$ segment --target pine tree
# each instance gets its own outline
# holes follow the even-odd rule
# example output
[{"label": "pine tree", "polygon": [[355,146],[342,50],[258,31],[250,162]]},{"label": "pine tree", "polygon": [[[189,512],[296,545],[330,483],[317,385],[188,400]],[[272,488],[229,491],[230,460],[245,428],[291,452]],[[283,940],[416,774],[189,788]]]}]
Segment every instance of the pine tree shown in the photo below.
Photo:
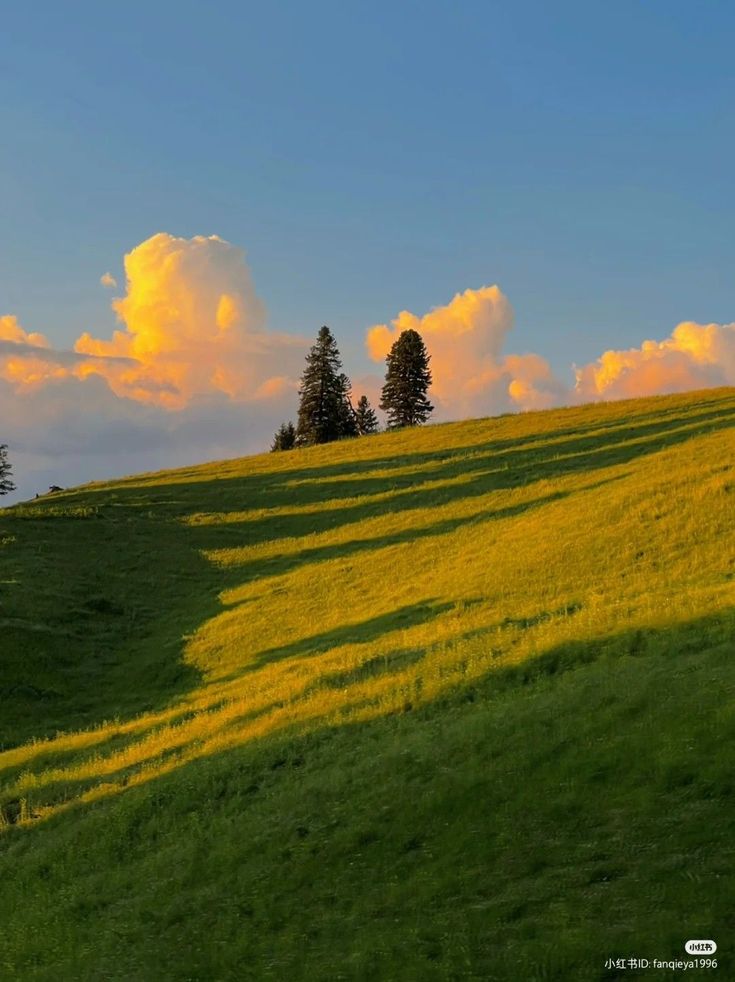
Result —
[{"label": "pine tree", "polygon": [[421,424],[426,421],[434,408],[427,398],[426,394],[432,380],[431,373],[428,366],[430,359],[421,336],[414,330],[405,330],[394,343],[387,357],[387,369],[385,383],[383,387],[380,408],[388,413],[388,429]]},{"label": "pine tree", "polygon": [[358,436],[358,428],[356,414],[351,401],[351,382],[346,374],[341,373],[339,378],[341,395],[340,408],[340,437],[354,437]]},{"label": "pine tree", "polygon": [[342,365],[336,342],[328,327],[324,326],[320,330],[316,342],[308,354],[299,392],[300,400],[296,438],[298,445],[305,445],[329,442],[343,437],[357,435],[353,411],[349,400],[350,384],[348,377],[341,371]]},{"label": "pine tree", "polygon": [[379,427],[378,421],[377,417],[368,400],[367,396],[363,395],[359,399],[355,413],[355,418],[357,427],[358,435],[362,436],[377,432]]},{"label": "pine tree", "polygon": [[7,444],[0,444],[0,495],[4,495],[15,490],[15,486],[11,479],[11,466],[7,458]]},{"label": "pine tree", "polygon": [[296,441],[296,432],[293,422],[289,421],[288,423],[282,423],[275,435],[271,447],[271,452],[290,450],[294,448]]}]

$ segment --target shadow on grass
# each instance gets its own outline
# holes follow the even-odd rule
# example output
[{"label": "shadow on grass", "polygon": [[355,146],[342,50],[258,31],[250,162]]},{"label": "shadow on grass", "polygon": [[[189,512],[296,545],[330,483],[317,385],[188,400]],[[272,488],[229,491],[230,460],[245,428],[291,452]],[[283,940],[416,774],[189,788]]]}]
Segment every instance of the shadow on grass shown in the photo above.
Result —
[{"label": "shadow on grass", "polygon": [[[170,978],[241,978],[243,964],[254,978],[521,978],[602,979],[603,951],[635,950],[635,942],[650,936],[680,944],[683,922],[725,938],[732,918],[732,878],[728,876],[731,784],[726,757],[711,756],[720,732],[706,720],[722,698],[708,681],[731,664],[722,653],[734,635],[735,615],[731,609],[715,617],[558,646],[518,669],[491,668],[485,677],[446,693],[447,714],[435,701],[400,713],[400,717],[287,730],[193,762],[93,806],[80,803],[46,822],[7,830],[7,848],[0,852],[8,933],[4,964],[12,977],[33,977],[140,978],[142,966],[163,965]],[[627,690],[606,686],[601,698],[617,704],[608,712],[587,700],[606,679],[593,663],[609,657],[611,673],[628,660]],[[538,683],[556,699],[508,698]],[[709,697],[700,704],[689,702],[687,678]],[[556,953],[553,973],[537,969],[551,950]],[[579,671],[579,688],[557,684]],[[682,760],[682,750],[701,741],[700,751]]]},{"label": "shadow on grass", "polygon": [[[0,623],[4,652],[0,664],[0,748],[65,730],[86,728],[110,719],[124,720],[171,705],[202,682],[199,672],[183,661],[185,639],[222,610],[221,591],[301,565],[449,533],[466,524],[511,516],[560,498],[565,491],[523,505],[437,522],[425,528],[305,549],[228,568],[215,567],[202,553],[338,529],[387,512],[437,506],[547,479],[628,463],[699,435],[735,425],[735,408],[719,398],[686,412],[663,408],[640,417],[596,421],[589,426],[534,433],[519,441],[491,439],[460,448],[354,460],[351,455],[368,444],[345,442],[343,463],[314,466],[309,451],[283,455],[269,472],[159,484],[131,478],[108,490],[79,489],[0,513],[0,531],[12,542],[0,552]],[[219,513],[265,509],[267,514],[257,519],[192,526],[181,520],[207,510]],[[267,511],[285,506],[309,507],[346,497],[356,500],[354,505],[299,515],[273,516]],[[421,487],[431,481],[448,482],[442,487]]]},{"label": "shadow on grass", "polygon": [[[142,510],[165,506],[169,515],[183,517],[200,513],[209,508],[222,514],[222,526],[227,526],[226,511],[271,510],[295,505],[312,506],[339,499],[367,499],[345,509],[354,522],[393,510],[393,500],[370,502],[370,496],[415,490],[415,499],[401,500],[401,509],[434,506],[492,491],[511,489],[540,481],[627,463],[704,434],[735,426],[735,406],[714,402],[718,407],[705,412],[673,413],[670,409],[629,420],[622,419],[566,430],[555,430],[517,439],[489,440],[453,449],[354,459],[349,451],[362,445],[362,441],[342,441],[345,460],[338,464],[309,464],[310,450],[284,453],[269,472],[161,484],[124,481],[104,493],[105,500],[118,507]],[[321,530],[321,520],[329,528],[338,527],[345,513],[329,511],[292,516],[266,515],[261,521],[232,523],[233,529],[246,523],[241,542],[249,544]],[[100,491],[81,489],[74,493],[74,501],[87,507],[99,502]],[[461,479],[463,483],[439,488],[417,488],[417,484]],[[216,540],[218,525],[205,526]],[[293,518],[299,522],[293,530],[288,526]],[[228,529],[222,528],[219,534],[226,539]]]},{"label": "shadow on grass", "polygon": [[[319,633],[287,645],[271,648],[260,652],[255,660],[246,666],[246,671],[253,671],[270,662],[294,658],[313,657],[347,644],[368,644],[393,631],[408,628],[434,620],[454,607],[453,603],[440,602],[429,600],[421,603],[404,606],[361,622],[344,625],[329,631]],[[237,672],[230,677],[239,677],[242,673]],[[221,681],[229,681],[227,677]]]},{"label": "shadow on grass", "polygon": [[307,563],[317,563],[337,559],[342,559],[362,553],[405,544],[427,538],[433,538],[450,534],[465,526],[480,525],[491,521],[511,518],[567,497],[569,492],[555,492],[538,499],[508,507],[477,512],[468,516],[446,519],[421,527],[413,527],[397,532],[366,538],[356,538],[343,542],[301,549],[295,552],[272,556],[259,560],[233,561],[225,568],[243,585],[264,576],[282,575]]},{"label": "shadow on grass", "polygon": [[58,510],[51,521],[35,515],[17,518],[12,509],[0,516],[0,530],[13,534],[12,550],[6,550],[0,559],[7,574],[0,589],[0,628],[3,640],[3,656],[0,660],[0,746],[10,747],[30,738],[52,737],[57,731],[87,728],[104,720],[123,720],[164,707],[199,683],[200,673],[182,660],[182,636],[219,611],[217,573],[171,521],[104,512],[83,518],[59,514],[60,500],[48,506]]},{"label": "shadow on grass", "polygon": [[[220,721],[212,708],[193,715],[211,715],[211,734],[225,733],[267,718],[268,725],[254,736],[248,736],[246,728],[239,736],[237,753],[250,749],[268,761],[268,746],[283,747],[290,740],[302,740],[310,733],[323,734],[346,727],[353,729],[366,724],[353,718],[367,708],[372,719],[411,713],[419,720],[427,719],[446,708],[491,702],[513,690],[526,690],[602,661],[608,665],[611,681],[623,659],[636,658],[672,659],[720,650],[730,652],[735,638],[735,607],[716,615],[659,628],[637,628],[588,641],[569,641],[553,646],[519,663],[505,664],[490,647],[489,636],[496,636],[494,627],[459,632],[442,643],[451,647],[485,635],[488,639],[485,673],[466,680],[451,683],[433,699],[422,698],[421,666],[428,652],[424,647],[400,647],[358,663],[348,669],[305,679],[300,691],[291,690],[285,701],[266,701],[262,706]],[[124,752],[119,766],[81,777],[43,781],[30,794],[35,803],[44,808],[65,803],[75,812],[85,804],[76,800],[83,793],[103,785],[118,793],[140,794],[140,789],[126,787],[132,779],[154,769],[144,783],[169,781],[169,776],[154,774],[157,765],[173,764],[174,775],[211,758],[230,754],[230,750],[196,751],[202,736],[191,736],[179,728],[182,720],[177,719],[172,733],[176,739],[131,762]],[[275,659],[312,657],[343,644],[367,643],[408,623],[422,623],[440,615],[451,605],[428,602],[319,635],[290,646],[263,652],[254,670]],[[300,702],[320,692],[341,691],[345,697],[338,714],[344,722],[335,727],[335,706],[330,702],[330,721],[310,714],[295,722]],[[381,707],[380,696],[371,695],[364,685],[379,680],[382,692],[394,677],[414,693],[401,698],[396,706]],[[157,726],[139,734],[124,747],[116,735],[94,747],[93,761],[113,757],[116,750],[125,750],[165,727]],[[13,824],[19,816],[15,811],[20,799],[5,794],[0,802],[7,823]],[[527,621],[526,630],[553,616],[569,616],[569,607]],[[41,750],[37,758],[24,762],[35,771],[53,759]],[[277,770],[285,758],[281,752],[264,769]],[[17,773],[13,768],[4,774],[6,790]],[[405,675],[413,670],[413,681]]]}]

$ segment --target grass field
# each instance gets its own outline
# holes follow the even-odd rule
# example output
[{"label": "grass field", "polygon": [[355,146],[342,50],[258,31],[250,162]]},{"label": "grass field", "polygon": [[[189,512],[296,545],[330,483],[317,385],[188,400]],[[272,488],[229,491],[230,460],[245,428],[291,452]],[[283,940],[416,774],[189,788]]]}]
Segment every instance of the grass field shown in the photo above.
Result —
[{"label": "grass field", "polygon": [[58,982],[116,980],[588,980],[675,977],[665,971],[607,970],[608,957],[681,958],[688,937],[718,940],[719,969],[706,977],[735,978],[730,942],[735,932],[735,724],[735,390],[730,389],[449,424],[91,485],[0,511],[0,911],[0,979]]}]

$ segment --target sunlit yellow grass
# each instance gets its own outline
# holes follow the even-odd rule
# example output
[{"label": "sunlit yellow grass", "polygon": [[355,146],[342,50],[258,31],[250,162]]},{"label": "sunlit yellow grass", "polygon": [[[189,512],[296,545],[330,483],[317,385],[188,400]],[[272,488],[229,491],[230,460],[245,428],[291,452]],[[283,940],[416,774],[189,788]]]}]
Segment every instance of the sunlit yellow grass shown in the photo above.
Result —
[{"label": "sunlit yellow grass", "polygon": [[[220,609],[182,642],[182,659],[201,674],[201,684],[162,710],[19,746],[0,754],[0,770],[11,775],[2,796],[24,801],[22,820],[32,822],[78,802],[118,793],[195,759],[280,730],[363,720],[434,700],[456,685],[529,660],[571,642],[595,642],[620,632],[690,621],[735,603],[735,512],[734,430],[724,427],[703,431],[701,414],[735,410],[735,394],[723,393],[578,409],[429,428],[289,454],[272,455],[84,488],[78,495],[112,501],[117,489],[139,489],[144,509],[147,489],[171,490],[171,513],[187,535],[228,528],[226,545],[203,545],[197,551],[222,578]],[[269,505],[267,489],[236,509],[217,509],[217,479],[232,481],[253,475],[270,476],[274,489],[293,498],[288,504]],[[177,485],[210,481],[196,504],[176,499]],[[671,415],[671,429],[647,432],[648,417],[666,418]],[[280,520],[301,521],[297,535],[279,532]],[[273,527],[272,535],[250,542],[251,530]],[[314,470],[314,476],[288,477],[296,467]],[[590,446],[579,447],[576,428],[583,427]],[[319,468],[342,464],[343,472],[320,475]],[[672,431],[678,437],[669,447],[656,441]],[[401,454],[427,456],[400,463]]]}]

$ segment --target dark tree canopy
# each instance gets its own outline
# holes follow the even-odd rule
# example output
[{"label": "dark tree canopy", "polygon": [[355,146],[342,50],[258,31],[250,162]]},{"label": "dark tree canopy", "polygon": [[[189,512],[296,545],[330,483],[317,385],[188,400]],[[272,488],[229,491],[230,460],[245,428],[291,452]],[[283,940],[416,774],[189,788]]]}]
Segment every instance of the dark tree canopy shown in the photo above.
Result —
[{"label": "dark tree canopy", "polygon": [[290,450],[294,448],[296,441],[296,431],[293,422],[289,421],[288,423],[282,423],[275,435],[271,447],[271,451],[281,451]]},{"label": "dark tree canopy", "polygon": [[355,412],[355,419],[358,435],[362,436],[377,432],[379,427],[378,421],[377,417],[368,400],[367,396],[362,395],[359,400]]},{"label": "dark tree canopy", "polygon": [[342,394],[340,404],[340,437],[356,437],[358,433],[356,414],[351,401],[351,382],[346,374],[340,373],[340,390]]},{"label": "dark tree canopy", "polygon": [[324,443],[348,436],[355,436],[357,432],[354,413],[350,401],[350,383],[348,377],[341,371],[342,365],[336,342],[329,328],[325,326],[320,329],[317,340],[308,354],[299,392],[300,400],[296,433],[297,444],[304,445]]},{"label": "dark tree canopy", "polygon": [[15,486],[11,479],[11,466],[7,457],[7,444],[0,444],[0,495],[4,495],[15,490]]},{"label": "dark tree canopy", "polygon": [[428,366],[430,359],[420,334],[414,330],[405,330],[394,343],[387,357],[387,369],[380,407],[388,416],[388,428],[394,428],[417,425],[425,422],[434,408],[427,398],[427,392],[432,380],[431,373]]}]

